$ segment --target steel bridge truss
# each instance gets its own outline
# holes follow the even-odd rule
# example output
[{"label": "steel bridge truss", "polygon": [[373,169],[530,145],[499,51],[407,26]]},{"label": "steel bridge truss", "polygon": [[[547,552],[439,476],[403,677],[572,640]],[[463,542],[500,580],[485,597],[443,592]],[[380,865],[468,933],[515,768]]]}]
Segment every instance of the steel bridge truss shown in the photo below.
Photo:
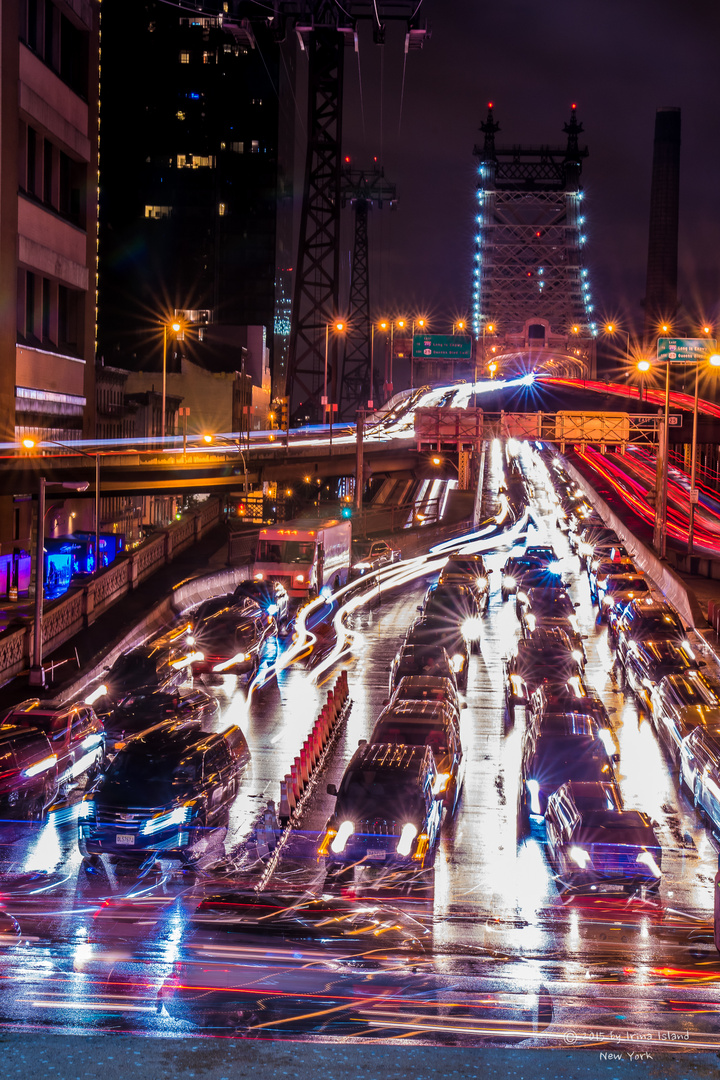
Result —
[{"label": "steel bridge truss", "polygon": [[584,338],[592,336],[593,326],[590,287],[582,257],[584,241],[581,188],[579,183],[582,161],[588,149],[578,147],[577,136],[582,130],[573,108],[570,124],[564,125],[569,138],[567,148],[537,147],[495,149],[494,136],[498,128],[490,109],[487,120],[481,127],[486,136],[484,146],[474,150],[480,159],[473,301],[475,334],[482,334],[483,325],[496,324],[501,335],[522,335],[529,320],[537,319],[547,322],[553,335],[565,336],[573,332]]},{"label": "steel bridge truss", "polygon": [[348,322],[340,394],[340,416],[353,420],[356,410],[365,407],[372,396],[372,339],[370,313],[368,239],[368,213],[373,206],[380,208],[387,202],[393,210],[397,202],[395,185],[386,181],[382,168],[367,172],[346,168],[342,175],[343,206],[349,201],[353,207],[355,219],[354,244],[348,315]]}]

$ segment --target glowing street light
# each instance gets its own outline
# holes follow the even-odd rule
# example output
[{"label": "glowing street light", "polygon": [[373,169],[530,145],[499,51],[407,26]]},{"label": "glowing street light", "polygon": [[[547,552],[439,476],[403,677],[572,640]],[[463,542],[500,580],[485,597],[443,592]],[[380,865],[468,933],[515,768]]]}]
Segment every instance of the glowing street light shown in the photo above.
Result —
[{"label": "glowing street light", "polygon": [[167,371],[167,345],[168,327],[175,335],[179,334],[182,328],[182,324],[176,317],[172,320],[167,320],[163,322],[163,357],[162,380],[162,404],[161,427],[161,435],[164,440],[166,431],[166,393]]}]

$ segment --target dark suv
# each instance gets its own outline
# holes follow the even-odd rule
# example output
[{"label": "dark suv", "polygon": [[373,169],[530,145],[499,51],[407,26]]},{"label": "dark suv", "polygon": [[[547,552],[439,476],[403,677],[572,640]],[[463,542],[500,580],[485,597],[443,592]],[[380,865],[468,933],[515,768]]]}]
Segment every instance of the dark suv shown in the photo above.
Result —
[{"label": "dark suv", "polygon": [[166,692],[141,689],[129,695],[106,717],[105,726],[108,753],[122,750],[128,740],[148,732],[159,724],[175,721],[212,721],[219,715],[220,707],[216,698],[199,688]]},{"label": "dark suv", "polygon": [[105,737],[103,725],[90,706],[78,702],[68,705],[54,705],[41,702],[37,698],[24,701],[9,712],[2,723],[28,729],[32,728],[44,733],[56,758],[58,783],[66,785],[84,774],[94,777],[101,769],[105,754]]},{"label": "dark suv", "polygon": [[339,788],[329,783],[328,793],[337,797],[335,811],[328,822],[317,855],[327,860],[327,868],[344,865],[351,868],[359,863],[419,869],[433,865],[440,829],[443,801],[434,794],[438,784],[434,756],[429,746],[408,746],[383,743],[360,746],[347,766]]},{"label": "dark suv", "polygon": [[57,759],[44,732],[35,729],[4,724],[0,729],[0,815],[8,817],[41,820],[47,807],[53,800],[57,791]]},{"label": "dark suv", "polygon": [[196,722],[161,727],[143,737],[132,740],[115,758],[95,789],[80,804],[78,822],[80,851],[85,857],[105,853],[131,855],[160,851],[169,856],[182,856],[185,849],[194,846],[208,829],[221,823],[238,791],[239,773],[250,757],[246,741],[237,727],[221,733],[205,733]]}]

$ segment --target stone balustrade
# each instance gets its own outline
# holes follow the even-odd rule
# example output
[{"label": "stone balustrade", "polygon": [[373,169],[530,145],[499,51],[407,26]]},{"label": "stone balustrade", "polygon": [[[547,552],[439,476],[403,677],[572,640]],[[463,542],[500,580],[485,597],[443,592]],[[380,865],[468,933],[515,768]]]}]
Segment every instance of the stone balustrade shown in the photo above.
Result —
[{"label": "stone balustrade", "polygon": [[[43,614],[43,658],[47,656],[81,630],[92,624],[109,607],[160,568],[172,561],[173,557],[199,539],[222,518],[222,499],[212,498],[204,502],[197,511],[183,515],[182,519],[155,535],[133,552],[121,554],[109,567],[84,585],[73,588],[60,599],[46,604]],[[19,627],[11,627],[0,635],[0,684],[5,683],[31,664],[33,629],[30,623]]]}]

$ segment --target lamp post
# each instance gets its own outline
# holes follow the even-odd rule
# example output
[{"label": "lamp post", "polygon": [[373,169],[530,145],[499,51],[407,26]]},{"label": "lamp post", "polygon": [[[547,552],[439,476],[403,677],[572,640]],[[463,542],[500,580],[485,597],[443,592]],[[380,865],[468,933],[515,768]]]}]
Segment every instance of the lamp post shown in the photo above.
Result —
[{"label": "lamp post", "polygon": [[[332,323],[326,323],[325,328],[325,345],[324,368],[323,397],[322,396],[323,416],[323,423],[325,419],[325,413],[328,408],[328,363],[329,341],[329,331],[332,324],[333,329],[340,333],[346,329],[345,324],[341,321],[335,321]],[[332,425],[332,412],[331,410],[330,424]]]},{"label": "lamp post", "polygon": [[164,440],[166,432],[166,393],[167,371],[167,331],[169,325],[175,335],[181,331],[181,322],[174,320],[168,324],[167,320],[163,322],[163,357],[162,380],[162,404],[161,427],[161,435]]},{"label": "lamp post", "polygon": [[42,621],[44,590],[44,537],[45,493],[46,487],[59,487],[70,490],[85,491],[89,486],[87,481],[53,482],[41,476],[39,480],[36,562],[36,579],[33,636],[33,660],[28,678],[31,686],[45,686],[44,670],[42,664]]},{"label": "lamp post", "polygon": [[644,358],[637,362],[637,368],[640,374],[639,402],[642,403],[644,399],[644,392],[645,374],[651,370],[651,364],[648,359]]},{"label": "lamp post", "polygon": [[411,360],[411,390],[414,389],[414,341],[416,325],[421,330],[425,330],[426,320],[423,316],[413,320],[412,325]]}]

